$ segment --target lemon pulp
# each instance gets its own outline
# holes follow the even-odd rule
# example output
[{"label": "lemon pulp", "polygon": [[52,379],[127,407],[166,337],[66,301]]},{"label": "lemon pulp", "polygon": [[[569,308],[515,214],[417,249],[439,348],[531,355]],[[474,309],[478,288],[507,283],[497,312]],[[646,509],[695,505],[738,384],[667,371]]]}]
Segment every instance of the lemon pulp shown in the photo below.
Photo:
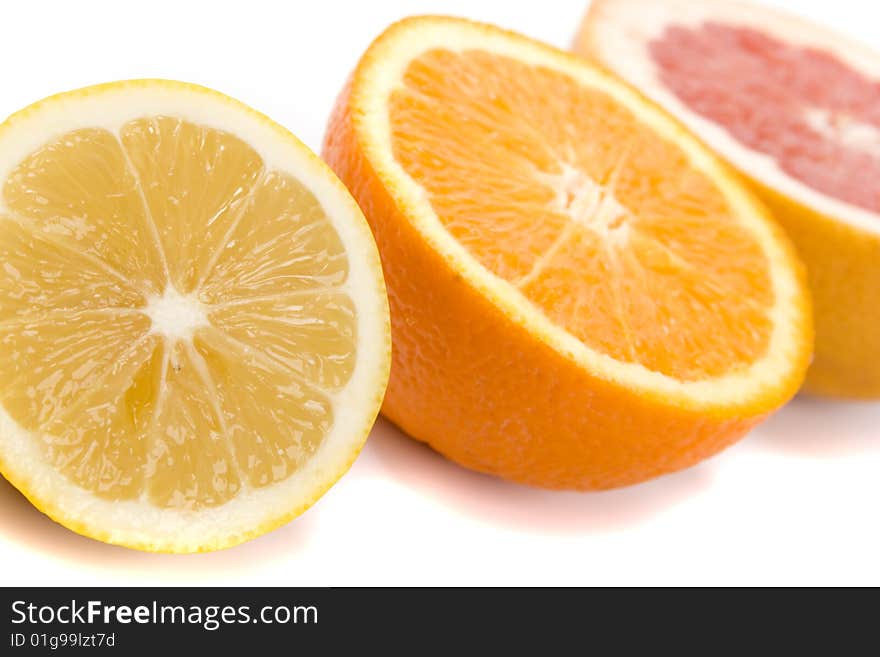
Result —
[{"label": "lemon pulp", "polygon": [[221,505],[246,488],[261,488],[288,478],[312,456],[334,423],[332,396],[350,380],[356,358],[356,320],[354,305],[343,287],[350,272],[341,239],[313,194],[297,178],[270,168],[250,145],[225,131],[166,116],[148,116],[125,123],[117,133],[100,127],[74,130],[57,137],[28,156],[3,180],[0,213],[0,402],[14,421],[37,437],[48,462],[76,485],[108,500],[143,499],[158,507],[186,510]]}]

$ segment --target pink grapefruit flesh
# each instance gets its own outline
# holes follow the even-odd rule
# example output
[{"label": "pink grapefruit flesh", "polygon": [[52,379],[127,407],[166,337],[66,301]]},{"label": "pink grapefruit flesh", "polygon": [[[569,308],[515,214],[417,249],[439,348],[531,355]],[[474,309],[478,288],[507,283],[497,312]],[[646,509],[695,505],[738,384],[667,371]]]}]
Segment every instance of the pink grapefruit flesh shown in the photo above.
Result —
[{"label": "pink grapefruit flesh", "polygon": [[785,173],[817,191],[873,212],[880,212],[880,82],[860,73],[828,51],[788,44],[756,29],[708,21],[699,26],[671,25],[648,45],[648,51],[656,66],[661,82],[691,110],[724,127],[731,136],[749,148],[772,157]]}]

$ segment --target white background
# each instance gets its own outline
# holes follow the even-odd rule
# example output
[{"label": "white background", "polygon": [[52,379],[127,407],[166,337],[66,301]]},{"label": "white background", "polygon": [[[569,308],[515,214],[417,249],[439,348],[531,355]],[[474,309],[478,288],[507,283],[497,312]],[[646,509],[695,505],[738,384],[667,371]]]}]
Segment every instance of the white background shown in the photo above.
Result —
[{"label": "white background", "polygon": [[[119,585],[207,584],[299,585],[554,584],[880,584],[880,404],[850,404],[798,399],[739,444],[696,468],[629,489],[595,494],[554,493],[517,486],[463,470],[409,439],[381,419],[353,470],[306,514],[283,528],[247,544],[219,553],[183,556],[149,555],[98,543],[69,532],[33,509],[13,488],[0,479],[0,585],[96,584]],[[4,116],[49,94],[118,78],[172,77],[210,86],[242,100],[284,124],[317,151],[335,94],[367,45],[389,22],[412,13],[447,13],[493,22],[567,48],[587,0],[514,2],[507,0],[334,1],[288,2],[68,2],[53,4],[19,0],[5,3],[0,58],[4,65],[0,112]],[[856,0],[775,2],[838,28],[880,49],[880,7]]]}]

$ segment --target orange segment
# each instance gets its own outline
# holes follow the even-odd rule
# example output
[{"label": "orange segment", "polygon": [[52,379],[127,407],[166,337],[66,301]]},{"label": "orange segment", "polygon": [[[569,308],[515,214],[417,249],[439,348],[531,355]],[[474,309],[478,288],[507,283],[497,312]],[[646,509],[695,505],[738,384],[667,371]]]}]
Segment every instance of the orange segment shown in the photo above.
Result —
[{"label": "orange segment", "polygon": [[[550,210],[555,191],[536,183],[535,173],[555,166],[557,161],[546,141],[534,138],[538,129],[512,107],[530,80],[522,77],[523,71],[508,59],[502,63],[509,68],[499,86],[480,87],[480,70],[494,64],[478,51],[462,57],[446,50],[432,50],[409,64],[401,87],[393,92],[389,102],[394,155],[404,168],[426,189],[438,214],[451,234],[471,251],[488,269],[509,280],[526,274],[557,237],[568,221]],[[496,165],[503,157],[504,169]],[[494,214],[487,220],[487,208]]]},{"label": "orange segment", "polygon": [[[749,270],[750,259],[735,253],[722,271],[689,262],[661,242],[636,233],[633,238],[633,248],[622,254],[619,274],[625,317],[642,364],[652,370],[667,373],[681,380],[697,381],[743,370],[766,354],[774,326],[769,316],[775,299],[769,290],[766,262],[758,257],[755,270]],[[754,287],[763,279],[766,287]],[[730,267],[731,262],[741,263],[740,267]]]},{"label": "orange segment", "polygon": [[[551,319],[587,345],[620,360],[637,363],[680,380],[697,380],[744,368],[767,351],[772,325],[767,316],[774,302],[766,260],[752,237],[736,224],[735,211],[708,177],[694,167],[679,146],[641,123],[633,113],[604,92],[577,83],[567,74],[477,50],[431,50],[410,61],[401,86],[392,92],[388,108],[394,157],[408,174],[428,192],[432,207],[449,233],[491,271],[514,284]],[[712,259],[706,261],[706,245],[711,245]],[[695,226],[702,240],[691,239]]]},{"label": "orange segment", "polygon": [[607,281],[619,279],[618,265],[597,234],[584,230],[571,230],[547,255],[546,260],[532,271],[537,274],[532,278],[516,281],[525,296],[538,305],[551,320],[565,326],[574,327],[573,335],[614,358],[630,362],[637,362],[638,357],[632,335],[626,321],[619,282],[608,286]]}]

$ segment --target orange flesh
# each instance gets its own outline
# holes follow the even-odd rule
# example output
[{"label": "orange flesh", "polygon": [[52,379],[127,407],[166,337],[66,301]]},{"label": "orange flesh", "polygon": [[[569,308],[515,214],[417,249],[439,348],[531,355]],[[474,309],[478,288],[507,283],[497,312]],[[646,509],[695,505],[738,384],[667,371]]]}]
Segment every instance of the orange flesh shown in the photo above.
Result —
[{"label": "orange flesh", "polygon": [[774,301],[765,256],[749,234],[737,222],[723,196],[704,175],[692,168],[678,147],[656,135],[607,95],[582,85],[563,74],[485,52],[433,50],[413,59],[389,102],[393,154],[407,173],[426,190],[431,204],[443,226],[488,270],[511,283],[547,316],[589,346],[613,357],[686,381],[723,375],[746,367],[766,351],[772,326],[767,314]]},{"label": "orange flesh", "polygon": [[658,68],[661,81],[691,109],[721,125],[738,141],[773,158],[788,175],[819,191],[873,212],[880,212],[880,81],[866,77],[827,51],[792,46],[758,30],[710,22],[695,28],[673,25],[648,45],[650,54]]},{"label": "orange flesh", "polygon": [[[317,200],[305,186],[287,174],[267,170],[254,149],[230,134],[167,117],[148,117],[125,124],[118,137],[105,129],[76,130],[48,143],[23,161],[3,184],[0,217],[0,393],[4,411],[39,440],[49,461],[76,484],[110,500],[145,498],[157,506],[190,509],[223,504],[245,487],[262,487],[289,477],[315,452],[334,421],[329,395],[347,383],[355,364],[355,307],[340,287],[348,277],[348,262],[340,239]],[[163,334],[151,321],[152,304],[172,293],[205,314],[189,335]]]}]

